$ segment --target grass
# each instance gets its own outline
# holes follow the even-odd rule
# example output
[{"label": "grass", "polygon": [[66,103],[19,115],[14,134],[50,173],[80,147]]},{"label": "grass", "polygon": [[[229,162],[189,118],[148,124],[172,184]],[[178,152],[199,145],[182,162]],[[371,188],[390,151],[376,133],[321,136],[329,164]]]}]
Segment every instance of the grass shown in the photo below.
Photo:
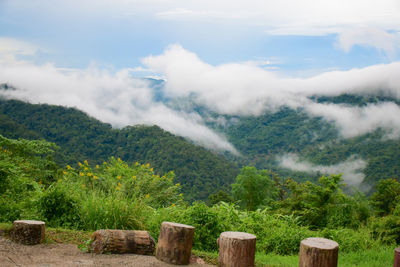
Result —
[{"label": "grass", "polygon": [[78,245],[83,243],[90,239],[92,232],[81,231],[64,229],[56,228],[47,228],[46,226],[45,241],[48,243],[63,243],[74,244]]},{"label": "grass", "polygon": [[290,267],[294,266],[298,267],[299,261],[298,255],[293,255],[285,256],[274,254],[272,254],[256,253],[256,259],[255,257],[256,265],[256,266],[271,267]]},{"label": "grass", "polygon": [[10,223],[0,223],[0,231],[6,233],[4,234],[8,234],[12,227],[12,224]]},{"label": "grass", "polygon": [[368,250],[348,253],[341,255],[339,253],[339,261],[338,265],[345,267],[376,267],[393,266],[394,251],[395,247],[383,247],[373,250]]},{"label": "grass", "polygon": [[[394,247],[380,247],[382,248],[371,250],[367,250],[355,252],[343,253],[339,252],[338,267],[382,267],[393,266]],[[299,264],[299,259],[298,255],[283,256],[274,254],[268,254],[256,253],[256,265],[266,267],[297,267]]]}]

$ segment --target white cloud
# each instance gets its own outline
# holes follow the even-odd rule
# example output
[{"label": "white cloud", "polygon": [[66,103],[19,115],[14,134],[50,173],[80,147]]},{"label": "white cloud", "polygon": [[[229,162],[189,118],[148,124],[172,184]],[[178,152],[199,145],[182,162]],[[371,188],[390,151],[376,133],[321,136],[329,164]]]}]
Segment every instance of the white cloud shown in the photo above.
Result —
[{"label": "white cloud", "polygon": [[259,115],[267,110],[274,111],[283,106],[302,109],[312,116],[318,116],[336,124],[344,137],[352,137],[374,131],[379,128],[387,130],[387,138],[396,138],[400,136],[400,109],[395,103],[372,104],[362,107],[352,107],[344,105],[316,103],[308,98],[313,95],[328,96],[335,96],[346,93],[354,94],[387,95],[400,99],[400,62],[346,71],[331,71],[309,78],[300,79],[281,76],[279,72],[267,70],[256,62],[230,63],[215,66],[202,61],[196,54],[186,50],[178,45],[171,45],[160,55],[143,58],[144,67],[124,69],[114,73],[93,66],[85,70],[67,69],[58,69],[51,64],[39,65],[19,61],[14,64],[0,64],[0,81],[9,83],[20,89],[3,93],[11,97],[28,100],[34,103],[47,103],[68,106],[75,106],[100,120],[120,126],[136,124],[156,124],[173,133],[190,138],[208,147],[214,147],[236,152],[233,146],[223,137],[206,127],[204,121],[197,113],[172,110],[162,103],[153,100],[153,92],[147,83],[142,80],[132,78],[131,72],[153,70],[166,79],[162,94],[174,101],[188,97],[197,104],[205,106],[214,111],[222,114],[243,115]]},{"label": "white cloud", "polygon": [[346,30],[345,30],[339,35],[338,40],[338,46],[345,51],[349,52],[352,47],[356,45],[374,47],[380,51],[384,52],[387,56],[392,58],[395,56],[397,48],[400,48],[400,34],[396,32],[397,33],[389,33],[379,28],[375,27],[358,27]]},{"label": "white cloud", "polygon": [[384,102],[386,103],[374,104],[370,104],[364,107],[353,107],[341,105],[311,103],[304,108],[313,116],[320,116],[335,123],[344,137],[347,138],[358,136],[371,132],[379,128],[385,129],[388,131],[387,136],[389,138],[396,138],[400,137],[400,107],[392,102]]},{"label": "white cloud", "polygon": [[140,79],[135,79],[130,76],[131,69],[124,69],[114,73],[93,66],[85,70],[69,69],[59,69],[51,64],[40,65],[40,66],[25,62],[19,62],[13,65],[9,62],[5,65],[0,63],[0,82],[8,82],[18,90],[0,91],[1,95],[6,97],[27,100],[32,103],[46,103],[71,107],[75,107],[104,122],[108,122],[119,127],[138,124],[157,125],[175,134],[189,138],[209,148],[225,150],[237,153],[234,147],[223,137],[206,127],[198,114],[174,111],[163,104],[153,100],[153,92],[148,83]]},{"label": "white cloud", "polygon": [[178,45],[173,45],[166,49],[163,55],[155,56],[151,56],[143,59],[142,62],[148,67],[162,74],[167,79],[165,91],[171,97],[186,97],[191,96],[200,104],[205,105],[214,110],[221,113],[234,114],[260,114],[267,108],[274,109],[291,100],[295,100],[291,93],[280,89],[285,85],[285,81],[282,82],[274,72],[267,71],[255,65],[234,63],[213,66],[202,61],[198,58],[196,54],[187,51]]},{"label": "white cloud", "polygon": [[400,30],[400,3],[396,0],[354,0],[350,1],[344,0],[325,0],[321,1],[309,0],[266,0],[262,1],[258,0],[168,0],[87,0],[83,1],[75,0],[59,0],[56,5],[50,0],[27,1],[23,0],[5,0],[8,8],[24,8],[35,9],[39,12],[49,14],[56,14],[55,18],[60,15],[64,17],[68,13],[75,16],[90,17],[98,16],[103,18],[108,17],[124,19],[133,19],[139,16],[153,17],[157,19],[187,21],[191,23],[216,22],[222,21],[226,24],[259,26],[263,28],[270,34],[299,35],[322,35],[341,32],[348,27],[352,28],[362,25],[368,25],[386,30]]},{"label": "white cloud", "polygon": [[189,97],[198,103],[220,113],[238,115],[257,115],[267,110],[275,110],[284,105],[294,108],[302,108],[312,116],[320,116],[327,120],[336,124],[344,137],[351,137],[373,131],[379,128],[388,129],[392,138],[400,136],[400,109],[393,103],[370,105],[361,108],[330,104],[318,104],[308,98],[313,95],[334,96],[346,93],[363,95],[368,94],[374,95],[381,94],[390,96],[400,99],[400,62],[346,71],[337,71],[327,72],[310,78],[298,79],[283,77],[278,74],[248,63],[232,63],[215,66],[205,63],[194,54],[177,45],[173,45],[166,49],[162,55],[144,58],[142,63],[167,78],[165,92],[170,98]]},{"label": "white cloud", "polygon": [[3,37],[0,37],[0,63],[3,64],[16,64],[20,62],[20,60],[17,60],[16,56],[30,56],[34,55],[37,51],[38,49],[34,46],[32,45],[15,39]]},{"label": "white cloud", "polygon": [[279,161],[281,166],[295,171],[308,172],[314,173],[319,172],[326,175],[333,174],[341,174],[344,181],[349,185],[360,185],[363,180],[365,176],[362,171],[367,166],[367,162],[361,159],[357,159],[353,157],[348,159],[345,161],[335,165],[326,166],[322,165],[316,165],[305,161],[301,161],[297,155],[291,154],[280,156]]}]

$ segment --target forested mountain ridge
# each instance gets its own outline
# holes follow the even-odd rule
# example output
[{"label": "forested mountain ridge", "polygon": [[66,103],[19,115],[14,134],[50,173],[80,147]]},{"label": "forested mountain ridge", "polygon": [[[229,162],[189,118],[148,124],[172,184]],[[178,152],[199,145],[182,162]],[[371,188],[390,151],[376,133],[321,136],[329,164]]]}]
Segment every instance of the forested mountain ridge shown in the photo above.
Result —
[{"label": "forested mountain ridge", "polygon": [[[226,127],[217,128],[223,131],[227,138],[245,158],[243,164],[253,165],[260,169],[270,169],[285,177],[292,177],[308,179],[312,178],[316,179],[322,174],[318,172],[311,173],[295,172],[281,167],[280,156],[290,154],[300,155],[302,160],[314,165],[323,166],[332,166],[353,158],[359,158],[366,162],[366,166],[362,171],[365,178],[362,184],[364,189],[371,189],[380,180],[385,178],[400,177],[400,139],[386,138],[386,132],[379,128],[373,132],[345,139],[334,124],[325,120],[321,117],[311,117],[302,109],[295,110],[287,107],[283,107],[275,112],[267,112],[260,116],[251,116],[235,118],[236,122],[230,124]],[[336,97],[322,97],[314,96],[313,99],[322,103],[333,103],[361,107],[370,104],[385,103],[390,102],[399,105],[399,100],[386,96],[352,95],[344,94]],[[226,116],[226,121],[232,121],[231,117]]]},{"label": "forested mountain ridge", "polygon": [[[188,200],[203,199],[221,189],[228,192],[233,179],[238,173],[238,166],[251,165],[261,169],[268,169],[277,173],[283,178],[291,177],[300,180],[317,180],[320,175],[346,172],[339,166],[344,162],[358,159],[365,163],[357,172],[365,178],[360,187],[366,192],[372,189],[380,179],[400,177],[400,139],[386,138],[384,129],[378,129],[372,132],[350,138],[343,138],[336,125],[317,116],[312,117],[305,110],[285,107],[273,112],[267,112],[258,116],[238,116],[218,114],[187,99],[182,99],[178,102],[171,102],[161,94],[156,97],[174,109],[198,113],[204,120],[208,127],[224,135],[227,139],[239,152],[241,156],[237,157],[227,153],[223,156],[194,145],[183,138],[175,136],[155,126],[129,126],[122,129],[114,129],[108,124],[99,122],[76,109],[47,105],[33,105],[13,100],[0,100],[0,133],[10,138],[27,138],[32,139],[43,138],[57,144],[62,148],[56,155],[59,163],[72,163],[85,158],[94,163],[104,160],[113,155],[130,162],[135,161],[150,163],[161,172],[175,171]],[[399,101],[389,96],[343,94],[335,97],[319,96],[310,97],[315,101],[321,103],[332,103],[358,107],[389,102],[399,105]],[[282,165],[282,158],[287,155],[299,155],[298,159],[309,164],[308,170],[291,169]],[[334,171],[325,172],[335,165],[339,165]],[[162,82],[158,82],[157,86],[162,86]]]},{"label": "forested mountain ridge", "polygon": [[184,195],[187,200],[206,199],[209,195],[221,189],[229,192],[231,184],[239,171],[236,165],[221,156],[211,152],[202,147],[193,144],[180,137],[173,135],[156,126],[131,126],[120,129],[113,129],[110,125],[99,121],[74,108],[69,108],[44,104],[31,104],[15,100],[4,100],[0,101],[0,134],[10,138],[22,138],[35,139],[42,138],[57,144],[60,148],[55,155],[56,161],[60,164],[75,164],[79,161],[87,160],[93,164],[100,163],[112,156],[119,157],[128,162],[150,163],[158,171],[162,173],[172,171],[176,172],[176,182],[181,184]]}]

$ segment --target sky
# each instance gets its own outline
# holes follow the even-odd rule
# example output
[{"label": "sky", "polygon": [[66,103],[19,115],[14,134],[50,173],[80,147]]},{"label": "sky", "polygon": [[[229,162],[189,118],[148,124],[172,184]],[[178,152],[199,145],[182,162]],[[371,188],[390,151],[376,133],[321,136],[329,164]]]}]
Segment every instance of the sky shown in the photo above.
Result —
[{"label": "sky", "polygon": [[[303,109],[311,116],[320,116],[336,125],[344,138],[354,137],[381,128],[387,130],[387,138],[398,138],[400,134],[400,109],[395,103],[372,104],[362,107],[351,107],[338,104],[324,104],[313,102],[309,97],[313,95],[336,96],[344,93],[361,94],[383,94],[400,99],[400,1],[396,0],[228,0],[5,0],[0,0],[0,83],[7,83],[15,87],[14,91],[0,92],[5,97],[21,99],[34,103],[46,103],[79,108],[99,120],[111,123],[116,127],[138,124],[158,125],[172,133],[186,137],[207,147],[239,153],[224,135],[206,127],[205,119],[195,112],[174,109],[155,99],[154,87],[140,77],[151,77],[166,80],[162,91],[169,99],[178,100],[187,98],[222,115],[259,115],[266,111],[274,111],[283,106]],[[285,163],[294,162],[295,156]]]},{"label": "sky", "polygon": [[290,74],[303,76],[329,70],[359,68],[382,63],[389,63],[399,59],[400,37],[400,2],[396,0],[324,0],[320,1],[308,0],[246,0],[116,0],[0,0],[0,33],[2,37],[23,42],[37,49],[35,55],[29,58],[37,63],[52,62],[56,67],[85,68],[93,62],[118,69],[141,66],[141,58],[162,53],[167,46],[177,43],[187,50],[196,53],[202,60],[214,65],[230,62],[261,61],[265,63],[264,67],[273,67]]}]

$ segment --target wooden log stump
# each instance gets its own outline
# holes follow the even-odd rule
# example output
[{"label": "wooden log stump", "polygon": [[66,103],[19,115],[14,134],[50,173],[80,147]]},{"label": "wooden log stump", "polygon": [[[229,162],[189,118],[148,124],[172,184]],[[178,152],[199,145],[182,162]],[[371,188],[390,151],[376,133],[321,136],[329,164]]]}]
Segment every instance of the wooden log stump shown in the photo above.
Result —
[{"label": "wooden log stump", "polygon": [[394,262],[393,267],[400,267],[400,247],[399,247],[395,249],[394,260]]},{"label": "wooden log stump", "polygon": [[338,263],[338,250],[339,246],[337,242],[328,239],[322,238],[308,238],[301,241],[300,247],[299,258],[299,267],[336,267]]},{"label": "wooden log stump", "polygon": [[217,242],[219,246],[219,262],[218,266],[223,267],[253,267],[255,263],[256,236],[248,233],[240,232],[223,232],[218,239]]},{"label": "wooden log stump", "polygon": [[192,226],[170,222],[163,222],[161,226],[157,249],[156,252],[156,258],[162,261],[173,264],[180,265],[184,265],[189,264],[194,236],[194,232],[195,228]]},{"label": "wooden log stump", "polygon": [[111,253],[119,254],[130,253],[144,255],[153,255],[155,248],[155,242],[153,238],[147,231],[123,230],[99,230],[94,232],[91,238],[90,252],[93,252],[98,254]]},{"label": "wooden log stump", "polygon": [[11,239],[16,242],[27,245],[33,245],[38,244],[43,242],[45,237],[45,222],[41,221],[31,220],[18,220],[13,222],[13,227],[10,233]]}]

